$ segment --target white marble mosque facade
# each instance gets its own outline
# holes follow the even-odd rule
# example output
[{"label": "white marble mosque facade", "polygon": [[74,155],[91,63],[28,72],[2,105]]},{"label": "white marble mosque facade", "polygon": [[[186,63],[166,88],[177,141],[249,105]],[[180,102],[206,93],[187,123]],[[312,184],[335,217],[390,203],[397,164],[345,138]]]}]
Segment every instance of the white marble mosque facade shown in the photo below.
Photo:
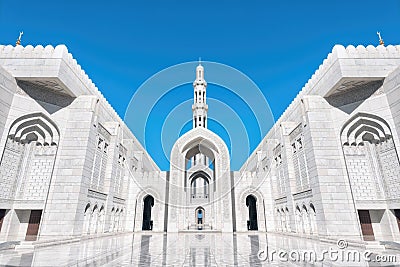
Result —
[{"label": "white marble mosque facade", "polygon": [[[257,231],[324,239],[344,237],[349,240],[400,240],[400,167],[399,160],[400,138],[400,46],[336,46],[261,142],[239,171],[231,171],[228,148],[221,138],[207,129],[206,78],[203,66],[197,67],[194,84],[193,129],[177,139],[171,153],[171,166],[169,171],[161,171],[122,120],[64,46],[33,47],[29,46],[0,46],[0,186],[0,241],[29,240],[45,241],[124,232],[207,232],[224,233]],[[203,222],[199,224],[196,217],[200,209],[204,213]]]}]

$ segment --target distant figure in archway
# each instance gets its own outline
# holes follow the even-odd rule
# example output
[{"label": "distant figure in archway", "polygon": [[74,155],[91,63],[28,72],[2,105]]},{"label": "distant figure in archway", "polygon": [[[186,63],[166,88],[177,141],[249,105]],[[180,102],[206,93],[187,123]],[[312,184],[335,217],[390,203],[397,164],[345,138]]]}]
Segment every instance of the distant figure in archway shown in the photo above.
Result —
[{"label": "distant figure in archway", "polygon": [[203,224],[203,214],[201,209],[199,210],[198,211],[197,215],[198,219],[198,224]]}]

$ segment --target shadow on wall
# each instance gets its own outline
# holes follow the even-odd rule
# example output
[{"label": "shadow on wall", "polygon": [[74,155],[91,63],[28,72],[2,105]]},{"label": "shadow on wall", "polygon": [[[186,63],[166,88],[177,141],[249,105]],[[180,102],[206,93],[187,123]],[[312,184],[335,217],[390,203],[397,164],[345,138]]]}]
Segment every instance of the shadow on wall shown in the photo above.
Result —
[{"label": "shadow on wall", "polygon": [[68,106],[72,103],[75,98],[57,91],[58,85],[53,82],[49,82],[45,83],[25,81],[17,81],[18,86],[29,96],[37,102],[41,106],[50,114],[52,114]]},{"label": "shadow on wall", "polygon": [[342,84],[339,88],[343,86],[343,91],[327,97],[325,98],[329,104],[349,114],[350,114],[368,98],[374,94],[383,84],[383,80],[377,80],[379,81],[360,82],[356,83],[353,81],[349,81]]}]

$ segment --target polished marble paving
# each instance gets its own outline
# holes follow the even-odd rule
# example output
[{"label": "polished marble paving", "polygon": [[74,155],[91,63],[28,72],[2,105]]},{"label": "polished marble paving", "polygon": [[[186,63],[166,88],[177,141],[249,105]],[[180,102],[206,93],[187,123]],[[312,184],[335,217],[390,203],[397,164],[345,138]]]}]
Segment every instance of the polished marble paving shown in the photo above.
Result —
[{"label": "polished marble paving", "polygon": [[[311,239],[253,232],[249,233],[226,234],[218,233],[199,233],[190,233],[168,234],[147,232],[89,239],[78,242],[28,250],[8,250],[0,251],[0,266],[150,266],[315,266],[398,266],[400,262],[400,251],[376,251],[369,256],[370,262],[363,260],[343,258],[343,252],[350,252],[345,255],[361,254],[366,250],[359,247],[338,248],[337,243],[327,243]],[[373,262],[376,255],[396,256],[397,263],[380,264]],[[336,255],[323,254],[324,250],[331,252]],[[316,256],[313,259],[310,255]]]}]

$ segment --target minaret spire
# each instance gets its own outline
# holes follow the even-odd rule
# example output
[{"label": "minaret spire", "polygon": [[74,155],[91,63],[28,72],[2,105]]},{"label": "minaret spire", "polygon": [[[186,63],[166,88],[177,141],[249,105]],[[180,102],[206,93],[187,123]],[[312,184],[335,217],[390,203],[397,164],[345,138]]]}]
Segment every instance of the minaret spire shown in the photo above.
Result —
[{"label": "minaret spire", "polygon": [[193,119],[193,128],[200,127],[207,128],[207,116],[208,106],[206,103],[206,93],[207,83],[204,78],[204,68],[201,64],[200,57],[199,60],[199,64],[196,68],[196,79],[193,83],[194,93],[194,104],[192,105]]}]

